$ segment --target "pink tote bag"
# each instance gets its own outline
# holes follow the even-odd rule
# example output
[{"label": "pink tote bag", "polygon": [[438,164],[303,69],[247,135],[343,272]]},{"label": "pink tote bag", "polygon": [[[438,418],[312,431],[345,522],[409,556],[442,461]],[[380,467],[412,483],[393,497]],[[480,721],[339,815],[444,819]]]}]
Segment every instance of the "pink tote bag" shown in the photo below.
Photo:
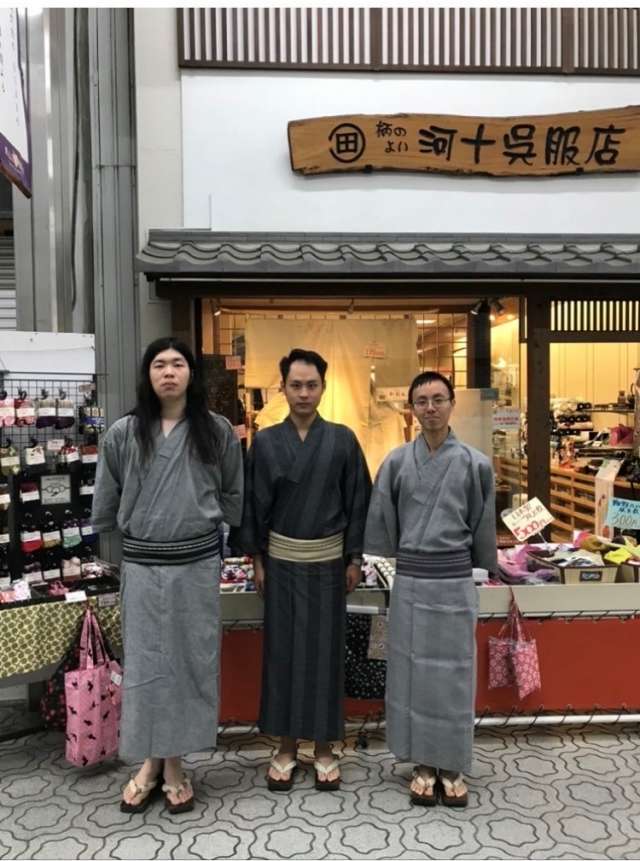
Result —
[{"label": "pink tote bag", "polygon": [[66,759],[72,764],[83,767],[95,764],[115,755],[118,749],[121,703],[121,691],[122,671],[118,661],[108,659],[100,626],[90,606],[85,614],[81,637],[79,669],[65,673],[66,718]]}]

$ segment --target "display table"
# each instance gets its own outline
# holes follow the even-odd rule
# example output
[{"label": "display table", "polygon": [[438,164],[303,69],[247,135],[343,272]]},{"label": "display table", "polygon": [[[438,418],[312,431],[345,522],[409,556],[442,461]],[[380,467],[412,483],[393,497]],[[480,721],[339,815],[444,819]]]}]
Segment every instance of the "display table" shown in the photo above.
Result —
[{"label": "display table", "polygon": [[[487,689],[488,638],[498,633],[509,610],[510,588],[500,586],[479,588],[477,712],[532,714],[540,710],[589,712],[600,709],[640,711],[640,675],[632,670],[631,657],[640,654],[640,584],[626,583],[604,584],[596,583],[577,585],[517,586],[513,590],[526,620],[527,631],[537,640],[542,678],[542,690],[520,702],[514,689]],[[261,681],[262,641],[262,601],[255,593],[221,594],[222,617],[224,626],[221,662],[221,723],[237,722],[252,723],[257,720]],[[4,684],[29,681],[23,674],[56,663],[64,654],[76,629],[84,605],[59,603],[0,610],[0,654]],[[98,618],[115,647],[119,647],[119,607],[97,607]],[[345,711],[348,716],[377,715],[384,705],[379,701],[346,700]],[[384,609],[384,595],[380,591],[360,589],[348,597],[349,605],[365,604]]]}]

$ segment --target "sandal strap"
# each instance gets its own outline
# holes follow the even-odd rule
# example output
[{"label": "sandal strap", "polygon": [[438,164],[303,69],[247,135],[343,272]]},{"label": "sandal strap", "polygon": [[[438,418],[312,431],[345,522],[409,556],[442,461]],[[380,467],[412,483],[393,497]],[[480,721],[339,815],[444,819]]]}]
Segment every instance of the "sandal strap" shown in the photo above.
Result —
[{"label": "sandal strap", "polygon": [[314,762],[314,767],[317,773],[322,774],[326,776],[340,767],[338,759],[334,758],[333,762],[327,765],[325,765],[316,760]]},{"label": "sandal strap", "polygon": [[162,791],[166,793],[171,792],[180,797],[187,789],[191,788],[191,782],[188,777],[184,777],[180,783],[174,785],[163,782]]},{"label": "sandal strap", "polygon": [[290,761],[283,765],[274,758],[273,758],[269,766],[281,774],[288,774],[292,769],[296,767],[297,763],[296,758]]},{"label": "sandal strap", "polygon": [[147,794],[157,786],[157,780],[154,780],[148,783],[138,784],[132,776],[124,788],[130,790],[135,798],[136,797],[141,794]]},{"label": "sandal strap", "polygon": [[449,791],[464,787],[466,788],[463,777],[462,773],[459,773],[453,781],[445,776],[441,775],[440,779],[445,789],[445,790]]},{"label": "sandal strap", "polygon": [[427,789],[431,789],[435,786],[437,779],[436,775],[434,774],[427,777],[424,776],[419,772],[418,768],[414,768],[412,772],[412,778],[416,781],[421,784]]}]

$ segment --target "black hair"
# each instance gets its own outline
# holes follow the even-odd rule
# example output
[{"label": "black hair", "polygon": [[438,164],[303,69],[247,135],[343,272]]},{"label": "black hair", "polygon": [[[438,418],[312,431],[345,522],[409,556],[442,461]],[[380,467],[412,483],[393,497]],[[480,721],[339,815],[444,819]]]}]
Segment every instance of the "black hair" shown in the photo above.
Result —
[{"label": "black hair", "polygon": [[438,372],[432,371],[425,371],[416,376],[409,387],[408,396],[408,400],[411,405],[413,404],[413,393],[415,389],[425,384],[440,381],[447,387],[451,401],[455,401],[455,395],[454,388],[450,380]]},{"label": "black hair", "polygon": [[289,354],[280,360],[279,365],[282,381],[286,382],[290,369],[292,363],[298,361],[315,366],[319,373],[321,379],[324,384],[326,372],[328,365],[326,361],[316,352],[299,348],[294,348]]},{"label": "black hair", "polygon": [[130,414],[135,416],[135,435],[141,447],[144,460],[150,459],[154,449],[153,430],[154,423],[161,418],[161,406],[160,401],[153,389],[150,379],[150,367],[153,360],[159,353],[169,349],[175,350],[183,356],[191,370],[191,377],[186,392],[185,416],[188,422],[188,430],[190,446],[204,463],[213,464],[219,463],[222,442],[221,433],[207,407],[207,398],[200,370],[195,361],[194,355],[187,344],[173,337],[162,337],[149,344],[142,359],[137,389],[137,402]]}]

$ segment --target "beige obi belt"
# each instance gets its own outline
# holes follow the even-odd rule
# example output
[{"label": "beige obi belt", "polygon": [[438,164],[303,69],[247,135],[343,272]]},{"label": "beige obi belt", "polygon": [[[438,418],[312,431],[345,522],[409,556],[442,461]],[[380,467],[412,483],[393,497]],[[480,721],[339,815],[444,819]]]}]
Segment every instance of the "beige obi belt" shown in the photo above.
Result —
[{"label": "beige obi belt", "polygon": [[308,540],[291,538],[269,531],[268,554],[271,558],[285,561],[305,563],[325,562],[343,558],[344,536],[342,532],[325,538]]}]

